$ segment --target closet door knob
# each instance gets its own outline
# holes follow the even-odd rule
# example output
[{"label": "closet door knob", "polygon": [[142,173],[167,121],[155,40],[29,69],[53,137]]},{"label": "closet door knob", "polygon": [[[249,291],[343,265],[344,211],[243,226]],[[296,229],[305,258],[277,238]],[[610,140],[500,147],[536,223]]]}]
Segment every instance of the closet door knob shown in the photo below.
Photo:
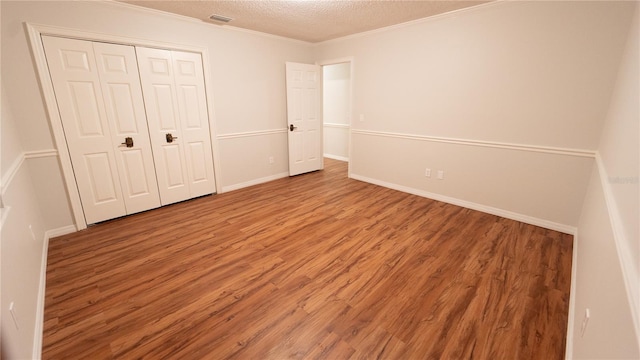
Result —
[{"label": "closet door knob", "polygon": [[167,133],[166,136],[166,141],[167,143],[171,143],[174,141],[172,140],[178,139],[178,137],[174,137],[171,133]]},{"label": "closet door knob", "polygon": [[132,137],[126,137],[125,140],[126,141],[122,143],[122,145],[126,145],[127,148],[130,148],[134,146],[134,143]]}]

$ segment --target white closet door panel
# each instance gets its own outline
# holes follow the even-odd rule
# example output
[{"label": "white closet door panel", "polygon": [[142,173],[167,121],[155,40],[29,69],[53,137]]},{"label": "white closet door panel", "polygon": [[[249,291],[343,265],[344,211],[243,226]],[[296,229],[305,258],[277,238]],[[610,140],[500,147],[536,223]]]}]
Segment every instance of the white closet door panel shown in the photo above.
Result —
[{"label": "white closet door panel", "polygon": [[[177,145],[164,145],[162,148],[163,152],[163,156],[165,160],[167,169],[171,167],[171,164],[175,164],[181,162],[183,157],[181,147]],[[166,176],[166,182],[169,189],[178,188],[183,188],[186,182],[182,172],[176,171],[168,171],[163,174]]]},{"label": "white closet door panel", "polygon": [[85,154],[84,158],[88,172],[89,184],[92,191],[93,203],[98,204],[111,202],[118,199],[116,185],[118,179],[115,179],[111,167],[111,163],[109,153],[104,153]]},{"label": "white closet door panel", "polygon": [[[155,196],[152,203],[151,208],[160,206],[159,197],[157,190],[155,175],[155,173],[149,175],[147,171],[147,164],[145,164],[145,157],[142,149],[136,149],[132,150],[124,151],[121,153],[122,159],[122,165],[125,177],[122,181],[126,182],[127,187],[130,199],[146,197],[150,195],[155,189]],[[154,183],[154,185],[150,185],[150,183]],[[146,208],[141,210],[147,210]]]},{"label": "white closet door panel", "polygon": [[[140,83],[137,62],[134,47],[130,46],[101,43],[93,43],[95,55],[110,127],[112,148],[116,149],[115,153],[126,209],[128,214],[160,207],[160,200],[145,110]],[[132,138],[132,147],[125,144],[126,138]]]},{"label": "white closet door panel", "polygon": [[191,197],[201,196],[215,192],[215,184],[211,144],[202,60],[200,54],[186,52],[172,51],[174,73],[182,132],[184,139],[186,160]]},{"label": "white closet door panel", "polygon": [[61,118],[86,220],[89,224],[125,215],[126,211],[112,141],[101,89],[92,43],[85,41],[44,36],[42,39]]},{"label": "white closet door panel", "polygon": [[[161,202],[164,205],[191,198],[189,186],[187,166],[185,162],[184,137],[181,130],[177,96],[173,74],[171,52],[166,50],[136,47],[136,52],[147,115],[148,124],[155,163]],[[167,140],[171,137],[177,138],[173,140]]]},{"label": "white closet door panel", "polygon": [[158,129],[164,132],[175,132],[174,136],[177,136],[179,127],[177,121],[178,121],[177,112],[174,106],[175,104],[173,89],[173,85],[161,84],[153,84],[152,87],[153,91],[152,95],[156,108],[155,110],[157,115],[158,123]]},{"label": "white closet door panel", "polygon": [[192,171],[192,180],[194,183],[206,181],[208,180],[207,175],[207,169],[206,165],[207,161],[206,156],[206,146],[201,142],[192,142],[188,144],[189,149],[191,163],[189,164]]}]

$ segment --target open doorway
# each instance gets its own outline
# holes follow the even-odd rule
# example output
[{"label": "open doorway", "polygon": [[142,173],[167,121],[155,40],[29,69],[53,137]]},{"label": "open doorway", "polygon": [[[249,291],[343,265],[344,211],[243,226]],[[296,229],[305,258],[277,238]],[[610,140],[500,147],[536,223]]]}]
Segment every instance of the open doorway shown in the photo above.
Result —
[{"label": "open doorway", "polygon": [[349,161],[350,151],[350,133],[352,113],[352,62],[349,58],[339,60],[320,63],[322,65],[323,87],[323,150],[325,158],[347,162]]}]

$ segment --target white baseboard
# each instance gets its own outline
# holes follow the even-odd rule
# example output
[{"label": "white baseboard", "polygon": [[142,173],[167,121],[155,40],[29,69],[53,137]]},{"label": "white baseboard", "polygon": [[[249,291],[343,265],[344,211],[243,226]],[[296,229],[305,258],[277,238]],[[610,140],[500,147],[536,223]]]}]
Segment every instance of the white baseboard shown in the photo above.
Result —
[{"label": "white baseboard", "polygon": [[576,234],[576,228],[572,226],[557,223],[547,220],[541,219],[526,215],[513,212],[506,210],[467,201],[421,190],[405,186],[370,178],[352,173],[350,177],[354,179],[400,191],[427,198],[479,211],[494,215],[529,224],[572,235]]},{"label": "white baseboard", "polygon": [[332,159],[340,161],[348,162],[350,158],[341,156],[329,154],[324,153],[326,154],[323,154],[323,157]]},{"label": "white baseboard", "polygon": [[46,283],[47,261],[49,240],[55,237],[71,233],[77,231],[76,226],[72,225],[46,231],[44,237],[44,241],[42,253],[40,277],[37,303],[36,314],[36,321],[34,333],[34,338],[32,354],[32,358],[37,360],[41,359],[44,321],[44,313],[46,289]]},{"label": "white baseboard", "polygon": [[572,249],[572,262],[571,273],[570,296],[568,314],[568,318],[566,338],[565,357],[566,360],[573,360],[573,342],[575,331],[574,325],[575,321],[575,315],[576,311],[575,307],[576,299],[577,268],[578,246],[578,230],[574,234]]},{"label": "white baseboard", "polygon": [[277,174],[244,182],[236,184],[225,186],[222,187],[222,193],[228,192],[259,184],[290,176],[288,172],[285,172]]},{"label": "white baseboard", "polygon": [[45,236],[47,240],[53,238],[64,235],[72,233],[78,231],[75,225],[69,225],[63,227],[46,231]]}]

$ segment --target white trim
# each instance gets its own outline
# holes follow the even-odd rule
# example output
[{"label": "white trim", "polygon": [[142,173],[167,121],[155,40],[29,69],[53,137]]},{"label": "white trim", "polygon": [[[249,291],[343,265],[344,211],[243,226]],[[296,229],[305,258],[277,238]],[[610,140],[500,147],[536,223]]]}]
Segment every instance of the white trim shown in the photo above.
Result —
[{"label": "white trim", "polygon": [[577,276],[578,243],[578,230],[576,229],[573,239],[572,250],[571,284],[570,285],[570,296],[568,314],[568,318],[565,349],[565,359],[569,360],[573,359],[574,329],[576,306]]},{"label": "white trim", "polygon": [[510,211],[489,206],[471,202],[439,194],[429,192],[405,186],[387,182],[351,173],[350,178],[389,188],[407,193],[467,208],[525,223],[553,230],[568,234],[575,234],[576,228],[572,226],[558,223]]},{"label": "white trim", "polygon": [[222,187],[223,192],[228,192],[260,184],[279,179],[284,178],[289,176],[289,172],[285,172],[273,175],[244,182],[227,186]]},{"label": "white trim", "polygon": [[272,129],[268,130],[262,130],[258,131],[244,132],[225,134],[221,134],[217,136],[217,140],[223,140],[239,138],[247,137],[262,136],[286,133],[288,129]]},{"label": "white trim", "polygon": [[323,157],[340,161],[348,162],[349,160],[349,158],[347,157],[335,155],[329,154],[324,153],[326,154],[323,154]]},{"label": "white trim", "polygon": [[[214,178],[216,185],[216,190],[220,193],[220,167],[217,163],[219,153],[214,129],[216,128],[211,84],[213,83],[209,69],[208,51],[205,47],[134,38],[60,27],[26,23],[29,40],[43,95],[47,112],[52,129],[55,144],[57,149],[67,149],[66,141],[49,72],[44,49],[41,39],[41,35],[48,35],[94,41],[98,41],[165,49],[193,52],[202,55],[207,106],[208,110],[214,169]],[[72,212],[77,228],[81,230],[86,228],[86,222],[68,151],[58,151],[65,184],[68,192]],[[106,3],[113,3],[110,1],[102,1]]]},{"label": "white trim", "polygon": [[14,178],[17,174],[25,160],[25,154],[21,153],[13,162],[7,170],[1,180],[1,195],[4,196],[6,191],[9,187]]},{"label": "white trim", "polygon": [[32,354],[32,359],[41,359],[44,323],[44,312],[46,292],[46,276],[49,240],[55,237],[64,235],[78,231],[74,225],[69,225],[67,226],[46,231],[44,237],[43,247],[41,260],[40,275],[39,288],[36,309],[36,320],[34,332],[34,338]]},{"label": "white trim", "polygon": [[334,128],[349,129],[350,127],[351,126],[347,124],[329,123],[324,123],[324,127]]},{"label": "white trim", "polygon": [[481,147],[496,148],[521,151],[544,153],[569,156],[591,158],[595,158],[596,152],[591,150],[552,147],[500,142],[455,138],[408,134],[379,131],[352,129],[352,133],[356,134],[394,138],[444,143]]},{"label": "white trim", "polygon": [[178,14],[167,12],[161,10],[149,8],[122,2],[110,0],[98,0],[101,2],[114,5],[118,5],[129,9],[135,9],[138,11],[148,13],[153,16],[163,16],[170,19],[179,20],[191,23],[205,26],[210,28],[212,27],[217,28],[223,31],[233,31],[256,35],[263,37],[297,43],[307,45],[311,47],[313,43],[305,41],[286,37],[248,29],[241,28],[230,25],[220,25],[194,18]]},{"label": "white trim", "polygon": [[434,21],[438,21],[445,18],[458,16],[462,13],[475,10],[482,8],[494,6],[497,4],[507,2],[507,0],[498,0],[480,4],[465,8],[450,11],[422,18],[388,26],[341,37],[320,42],[313,43],[313,46],[319,46],[358,38],[394,30],[418,24],[431,22]]},{"label": "white trim", "polygon": [[23,156],[27,159],[36,158],[50,157],[54,157],[58,156],[58,151],[55,149],[45,149],[47,150],[26,151]]},{"label": "white trim", "polygon": [[47,241],[50,239],[61,236],[76,232],[78,231],[75,225],[68,225],[66,226],[49,230],[45,232],[45,235],[47,239]]},{"label": "white trim", "polygon": [[624,281],[628,300],[632,315],[632,319],[634,326],[637,343],[640,344],[640,296],[638,286],[640,280],[637,276],[636,270],[630,257],[631,251],[628,247],[628,241],[621,223],[621,219],[613,192],[611,188],[608,175],[600,154],[596,152],[596,163],[606,204],[615,244]]}]

